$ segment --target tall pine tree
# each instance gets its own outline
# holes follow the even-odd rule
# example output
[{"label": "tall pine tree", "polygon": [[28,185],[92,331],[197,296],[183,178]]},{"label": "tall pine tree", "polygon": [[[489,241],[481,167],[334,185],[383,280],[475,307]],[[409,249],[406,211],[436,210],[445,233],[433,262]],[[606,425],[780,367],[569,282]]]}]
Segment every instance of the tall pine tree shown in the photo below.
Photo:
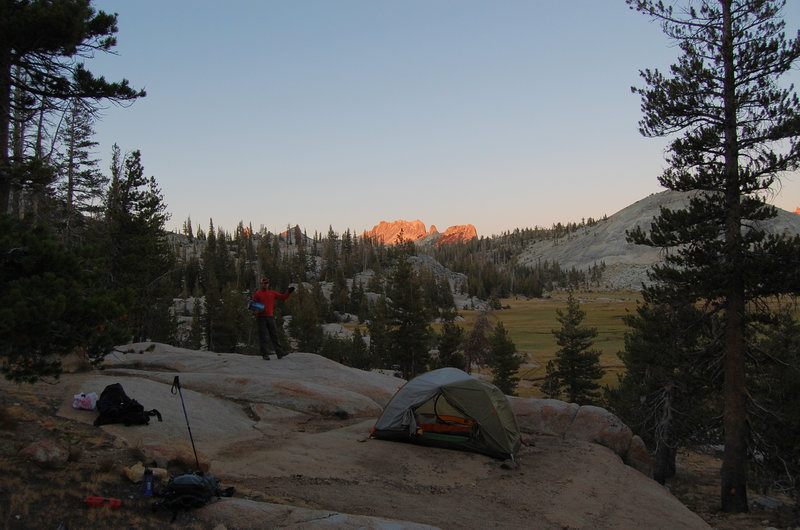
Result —
[{"label": "tall pine tree", "polygon": [[646,87],[633,90],[642,97],[643,118],[640,123],[641,134],[654,137],[680,135],[669,146],[668,167],[658,181],[671,190],[692,192],[688,209],[660,211],[649,234],[634,230],[630,238],[637,243],[674,249],[666,255],[665,263],[653,269],[654,290],[665,285],[665,298],[670,291],[710,304],[722,320],[724,391],[724,457],[721,475],[721,503],[723,511],[747,512],[748,438],[746,368],[746,335],[754,300],[779,293],[800,290],[800,239],[766,235],[760,224],[777,214],[764,200],[782,172],[795,170],[800,162],[800,102],[797,95],[779,85],[779,78],[791,69],[800,55],[800,37],[786,40],[781,12],[786,3],[781,0],[705,0],[665,3],[651,0],[626,0],[629,5],[661,22],[664,32],[678,43],[682,54],[667,76],[655,69],[641,72]]},{"label": "tall pine tree", "polygon": [[118,291],[129,313],[133,341],[149,339],[153,325],[153,300],[158,297],[171,297],[172,293],[165,291],[167,284],[165,276],[171,270],[174,257],[166,239],[165,223],[169,218],[161,191],[153,177],[145,177],[140,152],[135,150],[122,160],[119,147],[115,145],[112,155],[112,181],[107,195],[105,219],[111,287]]}]

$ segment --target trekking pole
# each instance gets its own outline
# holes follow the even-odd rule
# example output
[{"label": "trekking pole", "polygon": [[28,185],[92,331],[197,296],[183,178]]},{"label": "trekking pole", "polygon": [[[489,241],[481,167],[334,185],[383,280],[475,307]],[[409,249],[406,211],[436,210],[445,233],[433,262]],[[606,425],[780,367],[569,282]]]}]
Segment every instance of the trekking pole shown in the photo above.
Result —
[{"label": "trekking pole", "polygon": [[194,442],[184,401],[182,394],[179,380],[179,376],[175,376],[171,390],[171,394],[175,394],[177,388],[177,392],[180,396],[186,421],[195,458],[196,462],[196,467],[199,472],[200,470],[199,460],[198,458]]}]

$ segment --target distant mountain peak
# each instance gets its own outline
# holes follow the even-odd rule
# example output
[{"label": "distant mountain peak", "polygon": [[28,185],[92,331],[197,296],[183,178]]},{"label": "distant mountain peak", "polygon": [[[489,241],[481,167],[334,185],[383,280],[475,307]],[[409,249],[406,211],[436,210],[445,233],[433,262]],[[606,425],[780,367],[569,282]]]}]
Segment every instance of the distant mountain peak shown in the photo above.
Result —
[{"label": "distant mountain peak", "polygon": [[477,231],[473,225],[460,225],[448,227],[443,234],[439,233],[435,225],[431,225],[430,230],[426,229],[425,224],[418,220],[413,221],[398,220],[391,222],[382,221],[370,230],[363,233],[363,237],[369,237],[383,242],[388,245],[396,244],[401,234],[405,240],[414,242],[422,240],[431,241],[437,245],[469,241],[477,237]]}]

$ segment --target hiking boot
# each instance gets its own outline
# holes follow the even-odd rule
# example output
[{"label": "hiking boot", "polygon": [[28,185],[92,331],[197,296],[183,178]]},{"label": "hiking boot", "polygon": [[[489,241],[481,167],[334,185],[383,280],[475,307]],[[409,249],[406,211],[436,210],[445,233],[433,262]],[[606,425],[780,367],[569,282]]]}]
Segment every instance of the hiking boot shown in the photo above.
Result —
[{"label": "hiking boot", "polygon": [[263,355],[262,354],[262,359],[266,360],[270,360],[270,359],[269,355],[265,355],[267,354]]}]

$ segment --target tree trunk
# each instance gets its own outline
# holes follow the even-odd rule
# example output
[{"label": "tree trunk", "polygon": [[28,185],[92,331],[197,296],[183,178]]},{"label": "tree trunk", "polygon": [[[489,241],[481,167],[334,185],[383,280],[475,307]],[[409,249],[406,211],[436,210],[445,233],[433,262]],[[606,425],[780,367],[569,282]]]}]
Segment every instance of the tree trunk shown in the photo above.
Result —
[{"label": "tree trunk", "polygon": [[676,472],[676,463],[677,447],[670,445],[670,437],[671,425],[673,417],[672,412],[672,398],[675,387],[674,381],[670,381],[664,387],[661,393],[662,398],[661,407],[661,415],[655,429],[655,437],[656,447],[654,456],[653,479],[661,484],[665,483],[666,479],[674,476]]},{"label": "tree trunk", "polygon": [[740,513],[748,511],[746,486],[747,482],[747,438],[744,325],[745,327],[745,302],[741,252],[742,233],[741,228],[741,189],[738,160],[739,152],[737,128],[737,115],[736,86],[732,26],[731,0],[726,0],[722,2],[723,12],[722,55],[725,75],[723,92],[724,106],[725,156],[725,204],[726,208],[724,258],[726,288],[724,294],[726,304],[723,370],[724,374],[724,435],[725,449],[721,475],[721,509],[726,512]]},{"label": "tree trunk", "polygon": [[725,403],[724,422],[724,437],[725,449],[721,475],[721,489],[722,511],[739,513],[748,511],[746,487],[747,483],[747,437],[746,404],[744,356],[743,317],[744,303],[728,298],[727,324],[725,335],[725,349],[724,366],[725,380],[724,399]]},{"label": "tree trunk", "polygon": [[676,475],[676,461],[677,449],[666,445],[663,441],[659,441],[654,454],[653,479],[663,485],[667,479]]},{"label": "tree trunk", "polygon": [[8,156],[11,103],[11,50],[6,48],[0,48],[0,214],[6,214],[9,210],[11,183],[10,165]]}]

